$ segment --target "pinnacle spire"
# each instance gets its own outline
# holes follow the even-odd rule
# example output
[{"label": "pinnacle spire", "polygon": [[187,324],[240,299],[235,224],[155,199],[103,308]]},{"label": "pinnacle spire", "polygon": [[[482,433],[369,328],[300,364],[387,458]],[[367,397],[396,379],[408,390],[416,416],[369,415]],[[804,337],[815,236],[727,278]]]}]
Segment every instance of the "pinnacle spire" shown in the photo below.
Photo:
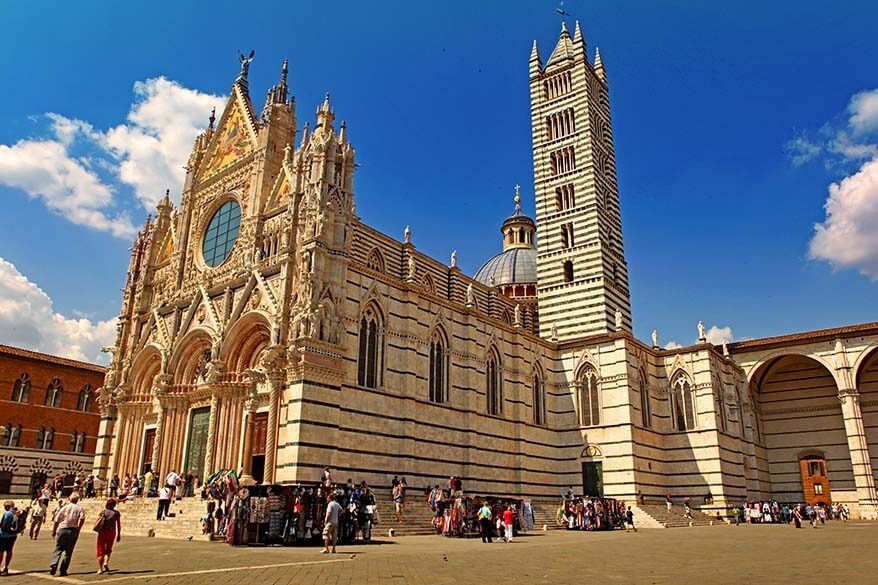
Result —
[{"label": "pinnacle spire", "polygon": [[574,45],[575,44],[582,41],[583,37],[578,19],[575,23],[575,28],[573,38]]},{"label": "pinnacle spire", "polygon": [[535,39],[533,42],[530,58],[531,61],[540,59],[539,54],[537,42]]}]

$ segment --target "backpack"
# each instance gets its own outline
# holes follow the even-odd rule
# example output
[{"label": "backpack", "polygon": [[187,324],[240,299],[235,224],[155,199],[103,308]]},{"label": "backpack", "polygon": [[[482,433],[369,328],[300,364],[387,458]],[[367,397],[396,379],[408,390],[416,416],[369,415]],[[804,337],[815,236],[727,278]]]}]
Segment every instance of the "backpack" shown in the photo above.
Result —
[{"label": "backpack", "polygon": [[9,523],[8,527],[6,528],[9,533],[18,534],[23,528],[23,524],[19,520],[19,516],[13,512],[13,516]]}]

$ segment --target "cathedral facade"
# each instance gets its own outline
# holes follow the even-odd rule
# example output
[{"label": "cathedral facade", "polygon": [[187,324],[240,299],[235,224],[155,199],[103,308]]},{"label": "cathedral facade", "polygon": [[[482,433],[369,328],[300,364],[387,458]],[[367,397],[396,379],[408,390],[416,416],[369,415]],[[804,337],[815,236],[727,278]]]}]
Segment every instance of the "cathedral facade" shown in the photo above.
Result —
[{"label": "cathedral facade", "polygon": [[545,64],[534,42],[529,64],[536,220],[523,214],[517,189],[514,210],[501,227],[503,250],[470,278],[458,268],[455,255],[446,263],[419,253],[407,227],[401,241],[369,227],[355,212],[355,152],[327,97],[300,132],[285,67],[257,113],[248,90],[249,60],[244,58],[225,110],[194,142],[179,208],[166,196],[134,242],[111,364],[99,394],[101,428],[94,466],[98,474],[189,471],[203,477],[218,469],[236,469],[260,482],[316,481],[326,465],[341,475],[383,486],[400,474],[419,487],[461,475],[469,492],[550,499],[571,485],[580,492],[644,501],[663,499],[668,492],[709,508],[768,496],[787,501],[844,501],[865,517],[876,515],[874,460],[878,441],[878,323],[716,347],[703,338],[694,346],[668,350],[633,337],[606,71],[598,52],[590,59],[578,24],[572,35],[564,28]]}]

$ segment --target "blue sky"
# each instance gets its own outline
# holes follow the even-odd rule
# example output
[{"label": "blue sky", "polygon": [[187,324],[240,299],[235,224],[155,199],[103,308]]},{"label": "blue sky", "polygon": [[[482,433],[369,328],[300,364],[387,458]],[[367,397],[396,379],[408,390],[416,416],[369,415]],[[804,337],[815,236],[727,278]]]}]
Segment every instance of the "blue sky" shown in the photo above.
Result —
[{"label": "blue sky", "polygon": [[[469,274],[500,248],[499,223],[511,212],[512,185],[521,183],[527,209],[533,210],[527,59],[535,38],[545,59],[556,41],[560,24],[555,1],[491,2],[345,2],[212,3],[209,11],[194,3],[5,3],[0,33],[7,48],[0,97],[0,256],[7,285],[0,285],[0,340],[92,359],[110,331],[126,269],[131,227],[146,218],[141,200],[160,197],[163,175],[142,164],[135,179],[124,164],[138,161],[135,138],[150,139],[155,125],[129,114],[163,86],[184,102],[188,124],[205,124],[214,97],[227,94],[238,70],[236,50],[256,49],[249,85],[258,109],[286,57],[300,125],[310,120],[325,91],[330,91],[337,116],[345,120],[361,166],[356,177],[357,211],[367,223],[398,237],[409,223],[416,247],[442,260],[457,248],[461,267]],[[740,339],[874,320],[878,284],[878,170],[871,168],[878,130],[878,43],[874,43],[875,2],[602,2],[566,1],[564,8],[580,21],[591,54],[598,45],[608,72],[636,335],[644,339],[657,327],[664,341],[693,342],[696,321],[731,330]],[[102,196],[85,204],[104,224],[70,210],[65,188]],[[58,151],[90,177],[40,168],[26,176],[25,165],[47,166]],[[824,210],[831,183],[838,183],[833,221]],[[814,244],[816,223],[824,223],[826,233]],[[73,129],[66,142],[59,119]]]}]

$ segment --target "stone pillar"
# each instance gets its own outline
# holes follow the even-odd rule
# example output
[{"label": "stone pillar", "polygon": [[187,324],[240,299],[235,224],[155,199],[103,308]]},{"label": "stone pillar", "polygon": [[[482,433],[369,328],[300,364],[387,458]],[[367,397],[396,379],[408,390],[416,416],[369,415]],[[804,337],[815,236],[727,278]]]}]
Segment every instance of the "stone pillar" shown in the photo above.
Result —
[{"label": "stone pillar", "polygon": [[115,434],[116,426],[116,409],[114,405],[102,402],[100,405],[100,420],[93,467],[93,473],[98,477],[106,479],[109,472],[110,460],[110,456],[114,449]]},{"label": "stone pillar", "polygon": [[161,451],[161,445],[163,438],[163,431],[165,415],[165,409],[163,404],[159,402],[158,407],[154,441],[150,457],[153,470],[159,473],[167,473],[168,470],[161,470],[159,458]]},{"label": "stone pillar", "polygon": [[277,427],[278,411],[281,392],[283,382],[281,377],[277,375],[269,376],[270,391],[266,441],[264,483],[269,484],[274,482],[275,474],[277,442]]},{"label": "stone pillar", "polygon": [[[210,410],[208,426],[208,431],[205,458],[205,477],[209,477],[214,471],[214,447],[216,428],[216,422],[218,407],[218,392],[215,390],[211,392]],[[199,478],[203,480],[205,478]]]},{"label": "stone pillar", "polygon": [[839,389],[839,395],[848,443],[859,506],[860,517],[866,519],[878,519],[878,496],[876,489],[867,442],[863,425],[862,416],[859,400],[859,393],[855,388]]}]

